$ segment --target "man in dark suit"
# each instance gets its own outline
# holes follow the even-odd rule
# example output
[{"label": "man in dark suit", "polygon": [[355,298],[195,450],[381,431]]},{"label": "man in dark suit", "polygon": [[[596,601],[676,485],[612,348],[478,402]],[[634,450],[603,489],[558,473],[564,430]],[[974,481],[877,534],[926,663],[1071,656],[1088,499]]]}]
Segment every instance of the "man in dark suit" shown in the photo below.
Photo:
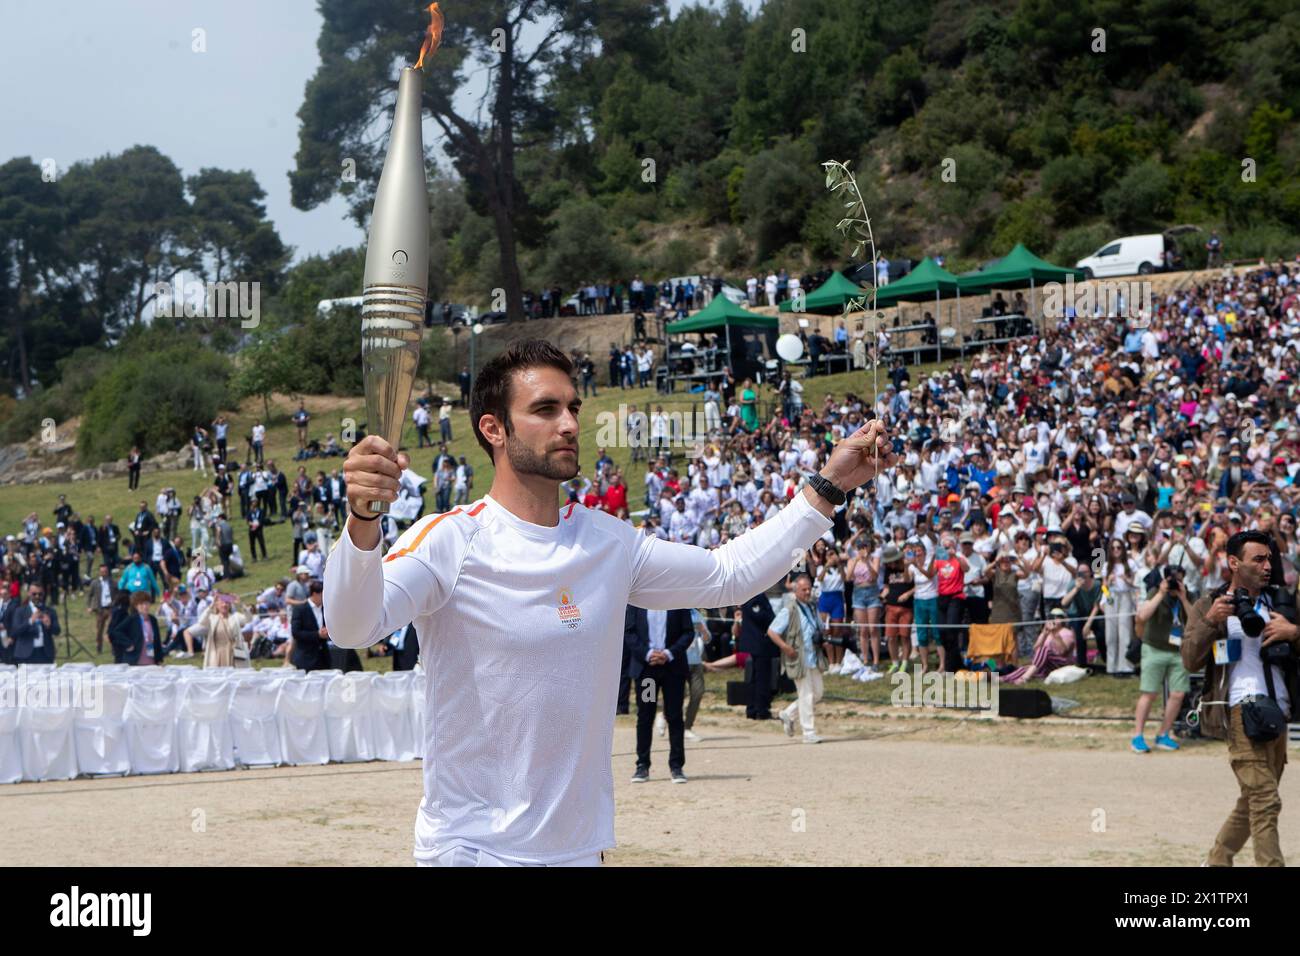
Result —
[{"label": "man in dark suit", "polygon": [[12,634],[13,626],[13,613],[21,604],[21,598],[8,598],[6,593],[0,596],[0,663],[13,664],[13,638]]},{"label": "man in dark suit", "polygon": [[111,515],[106,515],[102,524],[96,534],[98,547],[111,572],[115,571],[116,566],[119,561],[119,549],[121,538],[120,528],[112,520]]},{"label": "man in dark suit", "polygon": [[331,502],[337,526],[341,531],[344,527],[347,516],[345,510],[347,499],[347,482],[336,468],[327,482],[330,492]]},{"label": "man in dark suit", "polygon": [[183,538],[178,536],[164,544],[163,570],[168,579],[168,589],[174,588],[176,584],[184,582],[184,577],[186,557]]},{"label": "man in dark suit", "polygon": [[161,665],[164,656],[163,643],[156,616],[151,613],[151,597],[148,591],[137,591],[131,597],[131,612],[123,616],[109,633],[115,654],[115,661],[133,666]]},{"label": "man in dark suit", "polygon": [[94,559],[98,546],[98,530],[95,522],[95,518],[92,514],[87,520],[80,525],[77,532],[77,540],[81,556],[85,561],[84,577],[89,578],[94,566]]},{"label": "man in dark suit", "polygon": [[[268,463],[274,479],[273,488],[278,504],[280,523],[288,521],[292,511],[288,507],[288,494],[289,488],[287,476],[282,470],[277,469],[274,461]],[[272,513],[276,511],[273,506]]]},{"label": "man in dark suit", "polygon": [[651,741],[658,704],[662,701],[669,732],[670,749],[669,768],[673,783],[687,783],[683,770],[685,757],[683,705],[689,668],[685,652],[694,639],[695,630],[689,610],[651,611],[628,605],[625,612],[624,644],[629,648],[629,669],[638,702],[637,723],[637,763],[632,782],[645,782],[649,777]]},{"label": "man in dark suit", "polygon": [[255,563],[257,559],[257,549],[260,544],[263,559],[267,560],[267,553],[263,527],[265,519],[265,513],[261,504],[255,500],[247,514],[247,518],[250,558]]},{"label": "man in dark suit", "polygon": [[393,650],[392,668],[394,671],[413,670],[419,656],[419,644],[418,635],[413,623],[407,626],[402,637],[402,646]]},{"label": "man in dark suit", "polygon": [[[757,720],[770,720],[774,678],[774,663],[779,660],[779,650],[766,634],[776,615],[766,594],[759,594],[741,606],[741,628],[737,649],[750,655],[750,660],[746,666],[745,679],[749,686],[748,701],[746,709],[747,718]],[[779,582],[776,588],[783,592],[783,584]]]},{"label": "man in dark suit", "polygon": [[148,548],[153,529],[159,526],[155,517],[148,509],[146,501],[141,501],[138,513],[130,526],[133,536],[132,550],[143,554],[147,563],[149,559]]},{"label": "man in dark suit", "polygon": [[630,666],[631,650],[625,639],[622,652],[616,710],[616,715],[626,715],[630,713],[629,706],[629,694],[633,683],[630,673]]},{"label": "man in dark suit", "polygon": [[11,610],[9,633],[12,640],[12,661],[16,664],[55,663],[55,638],[61,633],[56,610],[45,604],[45,589],[43,585],[34,583],[28,587],[27,601]]},{"label": "man in dark suit", "polygon": [[309,596],[307,602],[294,607],[291,619],[291,634],[293,643],[291,661],[296,668],[306,671],[330,669],[332,665],[327,641],[328,629],[324,622],[322,595],[323,587],[321,581],[312,581],[309,587]]}]

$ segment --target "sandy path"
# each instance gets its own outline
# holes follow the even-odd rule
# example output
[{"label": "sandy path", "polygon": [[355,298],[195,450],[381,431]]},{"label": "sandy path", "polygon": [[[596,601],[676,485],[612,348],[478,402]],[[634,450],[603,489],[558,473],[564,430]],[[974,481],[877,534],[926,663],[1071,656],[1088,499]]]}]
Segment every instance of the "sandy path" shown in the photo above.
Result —
[{"label": "sandy path", "polygon": [[[687,786],[671,786],[666,777],[666,742],[656,737],[651,783],[633,786],[634,724],[620,717],[614,744],[619,848],[607,854],[609,864],[848,864],[939,865],[1036,864],[1196,865],[1237,795],[1222,744],[1191,744],[1179,753],[1138,757],[1124,749],[1128,732],[1120,725],[884,720],[849,716],[821,721],[819,729],[833,739],[814,747],[787,740],[776,725],[759,727],[721,711],[700,718],[705,741],[687,746]],[[419,764],[373,764],[24,784],[0,788],[0,812],[7,823],[0,864],[129,865],[409,865],[413,814],[422,793]],[[1294,769],[1283,781],[1283,852],[1300,860],[1300,797]],[[1249,846],[1238,862],[1251,864]]]}]

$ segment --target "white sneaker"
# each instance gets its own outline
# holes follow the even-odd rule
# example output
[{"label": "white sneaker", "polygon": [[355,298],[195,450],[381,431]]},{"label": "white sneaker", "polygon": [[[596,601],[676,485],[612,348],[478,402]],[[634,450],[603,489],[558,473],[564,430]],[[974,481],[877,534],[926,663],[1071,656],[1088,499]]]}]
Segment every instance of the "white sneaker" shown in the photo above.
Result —
[{"label": "white sneaker", "polygon": [[802,741],[805,744],[820,744],[824,739],[814,734],[812,735],[807,735],[803,736]]},{"label": "white sneaker", "polygon": [[698,742],[703,739],[692,730],[686,729],[684,732],[685,739]]},{"label": "white sneaker", "polygon": [[658,736],[663,737],[666,735],[667,729],[666,721],[664,719],[657,717],[655,723],[655,729]]},{"label": "white sneaker", "polygon": [[794,737],[794,723],[792,718],[781,712],[779,716],[785,732],[788,737]]},{"label": "white sneaker", "polygon": [[841,673],[842,665],[840,664],[834,664],[829,667],[826,673],[830,675],[837,675]]}]

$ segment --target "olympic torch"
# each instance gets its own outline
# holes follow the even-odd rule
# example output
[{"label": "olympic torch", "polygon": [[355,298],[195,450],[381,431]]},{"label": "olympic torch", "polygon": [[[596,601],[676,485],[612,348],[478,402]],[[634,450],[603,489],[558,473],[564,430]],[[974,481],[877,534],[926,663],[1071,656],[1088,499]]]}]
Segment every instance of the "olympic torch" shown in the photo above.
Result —
[{"label": "olympic torch", "polygon": [[[363,375],[369,431],[384,438],[394,449],[398,449],[419,361],[428,282],[429,211],[421,126],[423,66],[425,56],[437,48],[443,28],[437,2],[429,6],[431,22],[416,66],[401,70],[389,143],[373,206],[364,271],[361,322]],[[388,502],[371,501],[368,509],[377,515],[389,511]]]}]

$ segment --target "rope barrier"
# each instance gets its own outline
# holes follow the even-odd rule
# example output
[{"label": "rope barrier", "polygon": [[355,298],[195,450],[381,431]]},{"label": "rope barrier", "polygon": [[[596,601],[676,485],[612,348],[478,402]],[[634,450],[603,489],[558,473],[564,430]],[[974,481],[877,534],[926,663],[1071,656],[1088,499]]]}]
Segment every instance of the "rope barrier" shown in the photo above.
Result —
[{"label": "rope barrier", "polygon": [[[1072,622],[1087,621],[1088,617],[1059,617],[1052,618],[1010,622],[996,622],[1008,626],[1016,627],[1041,625],[1053,620],[1069,623]],[[883,628],[887,626],[883,620],[875,623],[846,621],[837,623],[833,626],[855,628],[878,627]],[[945,624],[936,622],[925,626],[936,628],[969,628],[973,624]],[[735,624],[734,619],[721,616],[701,615],[701,620],[708,621],[725,621]],[[1135,617],[1135,612],[1131,613],[1093,616],[1095,621],[1102,622],[1108,617]],[[916,624],[915,618],[911,624]]]}]

